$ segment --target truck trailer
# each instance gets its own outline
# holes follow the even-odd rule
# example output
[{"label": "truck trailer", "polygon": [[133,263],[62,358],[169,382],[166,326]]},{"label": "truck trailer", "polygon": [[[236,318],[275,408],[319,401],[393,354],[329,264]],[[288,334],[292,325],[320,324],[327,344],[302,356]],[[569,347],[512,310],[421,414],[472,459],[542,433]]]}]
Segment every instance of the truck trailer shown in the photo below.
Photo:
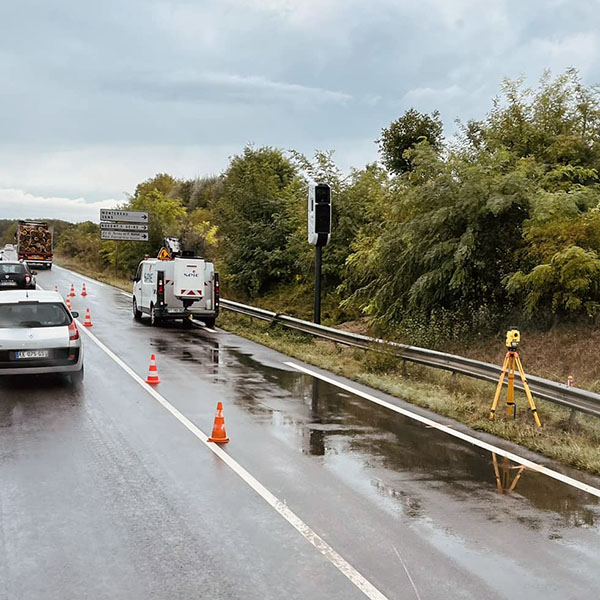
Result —
[{"label": "truck trailer", "polygon": [[51,227],[46,222],[36,221],[25,221],[23,220],[18,222],[16,235],[18,260],[23,260],[29,264],[51,269],[53,260],[53,250],[52,246],[53,238],[53,232]]}]

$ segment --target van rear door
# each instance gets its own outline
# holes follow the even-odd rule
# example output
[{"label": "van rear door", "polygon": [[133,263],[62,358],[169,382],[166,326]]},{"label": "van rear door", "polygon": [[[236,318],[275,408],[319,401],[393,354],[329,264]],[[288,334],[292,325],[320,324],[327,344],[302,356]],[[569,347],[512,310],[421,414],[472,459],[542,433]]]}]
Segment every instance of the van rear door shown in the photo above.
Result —
[{"label": "van rear door", "polygon": [[176,258],[174,261],[174,293],[177,298],[184,300],[200,301],[204,299],[204,284],[205,262],[203,259],[184,258]]}]

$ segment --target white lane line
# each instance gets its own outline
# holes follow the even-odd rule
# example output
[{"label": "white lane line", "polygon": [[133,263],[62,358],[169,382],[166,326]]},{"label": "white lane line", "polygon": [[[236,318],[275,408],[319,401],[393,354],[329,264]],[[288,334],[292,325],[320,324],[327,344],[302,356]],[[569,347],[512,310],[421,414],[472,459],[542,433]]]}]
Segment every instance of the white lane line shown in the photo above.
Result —
[{"label": "white lane line", "polygon": [[429,427],[434,428],[481,448],[507,458],[532,470],[543,474],[556,480],[600,498],[600,489],[587,484],[498,447],[456,430],[448,426],[436,422],[428,418],[395,405],[370,394],[292,362],[283,362],[288,366],[306,374],[321,380],[409,418],[413,419]]},{"label": "white lane line", "polygon": [[220,447],[213,443],[208,442],[208,436],[203,432],[138,375],[120,358],[105,345],[93,334],[84,327],[79,328],[87,336],[137,383],[172,415],[228,466],[249,486],[257,493],[308,541],[331,563],[371,600],[388,600],[388,598],[375,587],[290,509]]}]

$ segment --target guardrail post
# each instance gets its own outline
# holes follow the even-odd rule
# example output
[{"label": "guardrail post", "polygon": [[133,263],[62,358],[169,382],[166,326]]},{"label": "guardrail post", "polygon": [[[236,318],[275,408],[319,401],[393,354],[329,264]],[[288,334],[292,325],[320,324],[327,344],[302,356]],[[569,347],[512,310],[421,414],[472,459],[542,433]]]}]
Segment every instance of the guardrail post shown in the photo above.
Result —
[{"label": "guardrail post", "polygon": [[402,359],[402,376],[404,377],[408,377],[407,365],[407,361],[404,359]]},{"label": "guardrail post", "polygon": [[456,390],[457,378],[457,373],[456,371],[452,371],[450,380],[449,385],[449,389],[453,394]]}]

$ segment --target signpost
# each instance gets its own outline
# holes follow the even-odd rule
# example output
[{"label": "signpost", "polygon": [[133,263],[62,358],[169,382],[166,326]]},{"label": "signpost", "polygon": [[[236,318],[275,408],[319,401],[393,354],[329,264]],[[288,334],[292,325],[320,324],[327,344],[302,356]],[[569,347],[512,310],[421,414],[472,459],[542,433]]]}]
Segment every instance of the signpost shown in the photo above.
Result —
[{"label": "signpost", "polygon": [[101,222],[100,225],[101,230],[109,230],[132,231],[148,231],[148,224],[121,223],[107,222]]},{"label": "signpost", "polygon": [[148,223],[149,221],[148,213],[139,211],[129,211],[109,209],[100,209],[100,221],[121,222]]},{"label": "signpost", "polygon": [[118,241],[130,241],[147,242],[149,239],[148,229],[149,217],[147,212],[110,209],[100,209],[100,218],[101,240],[114,240],[114,263],[115,275],[117,275],[118,259]]},{"label": "signpost", "polygon": [[105,240],[109,240],[134,241],[148,241],[148,232],[132,231],[123,231],[105,230],[101,230],[101,239]]}]

